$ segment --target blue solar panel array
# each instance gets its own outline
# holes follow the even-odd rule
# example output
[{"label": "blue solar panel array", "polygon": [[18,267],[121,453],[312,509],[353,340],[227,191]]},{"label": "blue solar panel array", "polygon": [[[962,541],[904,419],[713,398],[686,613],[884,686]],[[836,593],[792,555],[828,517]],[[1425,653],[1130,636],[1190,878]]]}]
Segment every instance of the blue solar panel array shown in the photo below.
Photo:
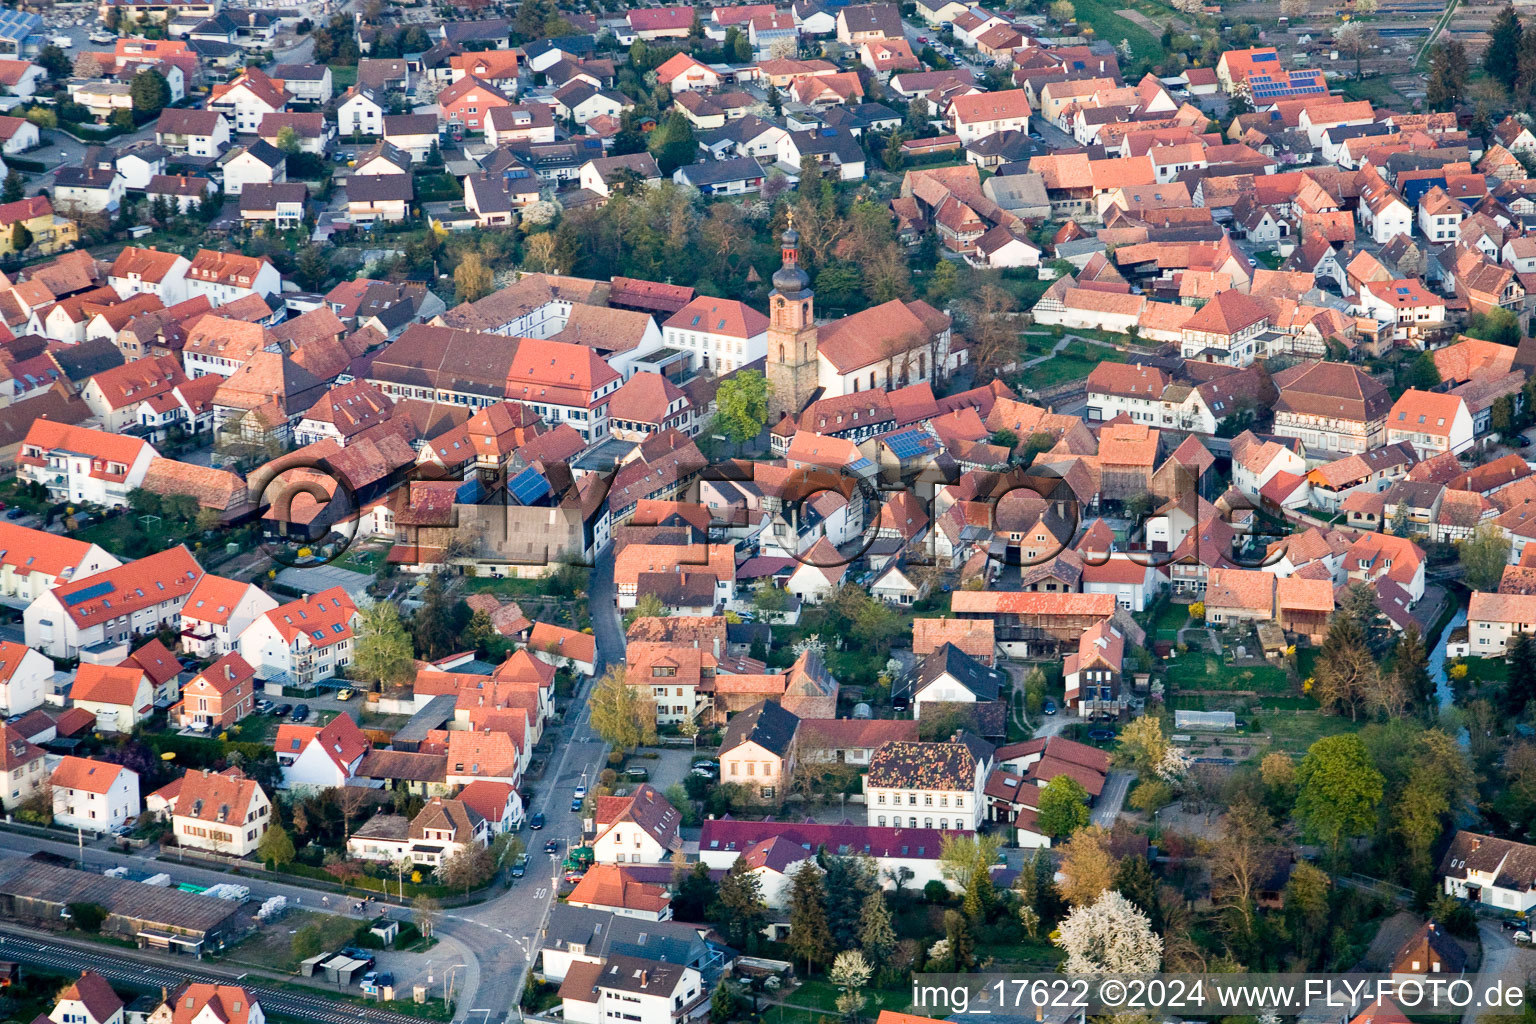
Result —
[{"label": "blue solar panel array", "polygon": [[114,585],[109,581],[102,581],[66,596],[63,602],[68,606],[73,607],[114,591]]},{"label": "blue solar panel array", "polygon": [[0,9],[0,38],[22,41],[31,36],[41,35],[44,25],[43,20],[38,14],[10,9]]},{"label": "blue solar panel array", "polygon": [[477,477],[472,476],[457,488],[455,495],[455,501],[461,504],[478,504],[484,495],[484,489]]},{"label": "blue solar panel array", "polygon": [[1327,93],[1327,87],[1321,80],[1319,71],[1310,69],[1288,73],[1278,72],[1279,77],[1268,73],[1251,73],[1247,80],[1250,93],[1255,102],[1265,100],[1269,101],[1292,97]]},{"label": "blue solar panel array", "polygon": [[548,480],[534,468],[530,466],[517,474],[508,483],[508,490],[514,500],[524,505],[530,505],[551,493],[552,488]]},{"label": "blue solar panel array", "polygon": [[887,445],[898,459],[906,459],[916,457],[924,453],[927,449],[927,435],[919,431],[906,431],[901,433],[890,435],[884,439]]}]

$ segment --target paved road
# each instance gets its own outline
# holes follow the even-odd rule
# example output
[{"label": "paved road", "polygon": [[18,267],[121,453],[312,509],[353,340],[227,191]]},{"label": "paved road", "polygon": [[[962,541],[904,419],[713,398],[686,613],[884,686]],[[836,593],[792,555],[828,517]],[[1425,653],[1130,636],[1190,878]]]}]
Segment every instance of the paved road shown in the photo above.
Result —
[{"label": "paved road", "polygon": [[1130,785],[1135,777],[1135,772],[1111,771],[1106,780],[1105,787],[1094,805],[1091,816],[1091,823],[1108,830],[1112,827],[1122,807]]},{"label": "paved road", "polygon": [[51,936],[45,941],[33,940],[25,930],[0,924],[0,957],[13,961],[74,972],[93,970],[120,986],[130,986],[149,993],[162,988],[176,988],[186,980],[225,983],[244,978],[240,983],[252,992],[267,1011],[322,1024],[421,1024],[420,1018],[372,1008],[342,1004],[319,995],[313,996],[263,986],[238,972],[181,957],[166,967],[164,957],[149,957],[133,951],[114,949],[109,952],[88,942]]}]

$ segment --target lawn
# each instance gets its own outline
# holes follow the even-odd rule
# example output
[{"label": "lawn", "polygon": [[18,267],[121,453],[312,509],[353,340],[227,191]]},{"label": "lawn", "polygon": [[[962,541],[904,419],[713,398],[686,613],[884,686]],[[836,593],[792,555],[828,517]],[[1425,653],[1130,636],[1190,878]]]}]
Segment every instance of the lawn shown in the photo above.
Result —
[{"label": "lawn", "polygon": [[191,531],[190,526],[164,516],[147,525],[140,522],[139,516],[130,511],[107,518],[75,533],[79,539],[96,544],[115,556],[134,558],[181,543]]},{"label": "lawn", "polygon": [[302,957],[296,956],[293,949],[294,938],[297,932],[312,925],[318,927],[321,934],[321,946],[324,951],[333,951],[353,941],[359,929],[360,922],[339,916],[314,912],[298,912],[289,914],[274,924],[263,927],[231,950],[227,958],[233,961],[274,969],[287,973],[296,973]]},{"label": "lawn", "polygon": [[1076,19],[1079,24],[1091,25],[1097,38],[1107,40],[1117,45],[1122,40],[1127,41],[1135,56],[1155,63],[1163,59],[1164,53],[1161,41],[1151,33],[1117,14],[1116,10],[1131,6],[1122,2],[1109,3],[1098,0],[1081,0],[1074,4]]},{"label": "lawn", "polygon": [[1150,630],[1157,641],[1176,642],[1177,632],[1189,621],[1188,606],[1171,602],[1161,604],[1150,624]]},{"label": "lawn", "polygon": [[1349,100],[1368,100],[1379,106],[1401,103],[1401,99],[1391,86],[1387,78],[1379,76],[1368,76],[1360,79],[1349,78],[1344,81],[1341,87],[1343,93]]},{"label": "lawn", "polygon": [[544,580],[507,577],[468,577],[461,582],[464,594],[489,593],[504,599],[544,596],[548,581]]},{"label": "lawn", "polygon": [[1297,753],[1305,752],[1313,743],[1322,738],[1352,731],[1358,726],[1345,717],[1316,713],[1267,713],[1261,723],[1276,748]]},{"label": "lawn", "polygon": [[334,65],[330,65],[333,91],[338,95],[355,84],[357,80],[357,67],[353,65]]},{"label": "lawn", "polygon": [[1169,683],[1176,690],[1219,690],[1252,691],[1262,694],[1290,695],[1293,689],[1284,671],[1271,665],[1228,666],[1213,654],[1200,655],[1191,653],[1168,661],[1165,669]]}]

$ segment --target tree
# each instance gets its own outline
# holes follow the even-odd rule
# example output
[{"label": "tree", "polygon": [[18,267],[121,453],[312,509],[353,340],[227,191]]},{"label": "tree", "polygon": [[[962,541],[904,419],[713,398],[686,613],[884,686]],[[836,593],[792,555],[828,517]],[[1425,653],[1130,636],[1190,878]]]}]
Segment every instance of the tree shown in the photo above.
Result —
[{"label": "tree", "polygon": [[1066,952],[1065,971],[1076,974],[1122,973],[1136,974],[1157,972],[1162,962],[1163,940],[1153,931],[1148,917],[1121,894],[1111,890],[1104,890],[1091,904],[1075,907],[1060,924],[1055,943]]},{"label": "tree", "polygon": [[1394,832],[1403,840],[1410,864],[1419,878],[1427,878],[1432,866],[1430,856],[1433,846],[1443,833],[1466,808],[1475,804],[1477,789],[1476,775],[1464,752],[1454,738],[1440,729],[1431,729],[1420,735],[1416,745],[1408,779],[1396,802],[1392,816]]},{"label": "tree", "polygon": [[102,76],[102,67],[95,54],[87,51],[79,53],[74,60],[72,68],[74,77],[84,79],[94,79]]},{"label": "tree", "polygon": [[[1309,14],[1310,0],[1281,0],[1281,14],[1292,22]],[[1170,48],[1165,45],[1165,49]]]},{"label": "tree", "polygon": [[1096,825],[1078,830],[1061,848],[1057,887],[1063,899],[1071,906],[1080,907],[1093,903],[1103,891],[1113,887],[1118,863],[1108,849],[1108,834]]},{"label": "tree", "polygon": [[739,988],[727,978],[722,976],[711,996],[709,1018],[712,1024],[725,1024],[737,1018],[743,1003]]},{"label": "tree", "polygon": [[767,916],[767,908],[763,897],[759,878],[743,858],[737,858],[717,888],[720,926],[733,946],[743,949],[755,948]]},{"label": "tree", "polygon": [[1478,313],[1469,318],[1465,334],[1471,337],[1504,345],[1517,346],[1521,339],[1520,320],[1513,312],[1496,306],[1485,313]]},{"label": "tree", "polygon": [[1115,760],[1140,773],[1150,772],[1160,763],[1169,745],[1163,734],[1160,719],[1151,715],[1145,715],[1131,721],[1119,734]]},{"label": "tree", "polygon": [[298,153],[300,149],[300,142],[297,132],[291,124],[284,124],[278,131],[276,137],[276,147],[286,155],[291,156]]},{"label": "tree", "polygon": [[1358,618],[1341,609],[1334,617],[1319,653],[1314,670],[1312,694],[1324,708],[1336,711],[1348,710],[1352,719],[1357,721],[1359,713],[1379,686],[1380,674],[1375,657],[1366,641],[1366,635]]},{"label": "tree", "polygon": [[1427,714],[1432,712],[1435,706],[1434,683],[1428,671],[1428,659],[1426,650],[1416,625],[1410,623],[1404,631],[1395,648],[1393,660],[1393,672],[1404,692],[1413,703]]},{"label": "tree", "polygon": [[1214,905],[1222,911],[1230,931],[1246,942],[1255,937],[1257,889],[1273,868],[1272,855],[1275,838],[1274,824],[1267,813],[1256,804],[1245,799],[1233,805],[1223,819],[1222,830],[1212,852],[1212,897]]},{"label": "tree", "polygon": [[1490,592],[1498,588],[1504,568],[1508,563],[1511,543],[1504,531],[1492,523],[1481,523],[1472,534],[1457,545],[1458,561],[1463,570],[1466,583],[1472,590]]},{"label": "tree", "polygon": [[413,922],[424,937],[432,935],[437,920],[441,912],[441,908],[437,901],[428,896],[418,896],[412,902],[412,918]]},{"label": "tree", "polygon": [[1310,962],[1310,956],[1327,924],[1329,913],[1329,879],[1323,871],[1305,860],[1294,865],[1290,878],[1282,891],[1282,906],[1287,929],[1297,943],[1304,962]]},{"label": "tree", "polygon": [[753,441],[762,433],[768,416],[768,384],[764,374],[757,370],[746,370],[735,373],[720,383],[716,396],[717,412],[715,419],[715,429],[738,445]]},{"label": "tree", "polygon": [[489,294],[493,290],[494,278],[492,271],[486,266],[479,252],[469,252],[462,259],[454,271],[453,277],[457,299],[460,303],[472,302]]},{"label": "tree", "polygon": [[1049,780],[1038,796],[1038,825],[1042,832],[1054,840],[1066,838],[1088,825],[1091,817],[1087,804],[1088,795],[1084,787],[1068,775],[1059,775]]},{"label": "tree", "polygon": [[829,973],[829,980],[842,991],[837,1000],[837,1009],[853,1024],[858,1024],[859,1014],[866,1002],[863,991],[873,972],[868,962],[860,951],[848,949],[837,954]]},{"label": "tree", "polygon": [[15,202],[24,198],[24,189],[23,180],[17,171],[13,169],[6,174],[3,185],[0,189],[0,202],[7,203]]},{"label": "tree", "polygon": [[669,178],[677,168],[694,162],[698,154],[698,146],[691,123],[680,111],[674,110],[651,132],[647,140],[647,149],[655,159],[664,178]]},{"label": "tree", "polygon": [[1522,33],[1517,58],[1517,74],[1513,93],[1518,105],[1529,106],[1536,93],[1536,31]]},{"label": "tree", "polygon": [[1069,0],[1055,0],[1050,4],[1049,11],[1051,18],[1059,24],[1064,26],[1075,22],[1075,8]]},{"label": "tree", "polygon": [[1412,360],[1405,369],[1401,383],[1408,388],[1422,390],[1432,390],[1442,384],[1442,379],[1431,352],[1425,351]]},{"label": "tree", "polygon": [[1536,635],[1522,632],[1515,635],[1507,645],[1506,658],[1509,668],[1502,705],[1506,714],[1515,718],[1523,717],[1526,707],[1536,696]]},{"label": "tree", "polygon": [[1488,31],[1489,40],[1482,57],[1483,67],[1487,75],[1511,91],[1515,86],[1519,70],[1519,58],[1522,36],[1522,26],[1512,5],[1507,5],[1494,16]]},{"label": "tree", "polygon": [[453,652],[458,631],[455,625],[456,601],[448,595],[441,573],[433,573],[428,579],[424,591],[422,604],[412,616],[412,629],[416,650],[426,659],[437,659]]},{"label": "tree", "polygon": [[18,220],[13,226],[10,242],[12,251],[16,253],[25,252],[32,244],[34,240],[32,232],[26,227],[24,223]]},{"label": "tree", "polygon": [[436,871],[443,884],[455,888],[462,888],[466,894],[472,889],[485,883],[493,875],[495,867],[488,850],[475,844],[468,844],[444,860]]},{"label": "tree", "polygon": [[820,869],[809,859],[802,863],[793,876],[788,910],[789,930],[787,945],[794,956],[805,961],[806,973],[810,974],[815,963],[825,960],[833,948],[824,908],[825,892]]},{"label": "tree", "polygon": [[1364,53],[1369,51],[1372,46],[1374,33],[1362,22],[1350,22],[1340,27],[1334,34],[1334,45],[1340,52],[1353,57],[1355,62],[1355,78],[1362,78],[1362,61]]},{"label": "tree", "polygon": [[118,108],[113,110],[108,120],[109,125],[123,132],[131,131],[135,126],[133,113],[130,109]]},{"label": "tree", "polygon": [[860,944],[865,953],[874,964],[887,964],[898,942],[885,896],[881,890],[866,895],[861,907],[860,920]]},{"label": "tree", "polygon": [[1375,825],[1375,810],[1383,797],[1384,780],[1359,737],[1353,733],[1319,739],[1308,750],[1297,770],[1298,792],[1295,814],[1304,835],[1329,847],[1331,864],[1337,867],[1340,849],[1346,840],[1365,834]]},{"label": "tree", "polygon": [[68,57],[61,48],[51,43],[42,48],[39,52],[35,62],[45,70],[49,78],[58,81],[69,77],[72,70],[72,65]]},{"label": "tree", "polygon": [[627,751],[656,740],[656,712],[654,702],[638,688],[628,686],[625,666],[617,665],[608,670],[593,689],[589,699],[591,726],[604,741],[615,747]]},{"label": "tree", "polygon": [[160,72],[152,68],[146,68],[137,72],[131,80],[130,91],[133,111],[140,119],[147,120],[158,115],[172,100],[170,87],[165,78]]},{"label": "tree", "polygon": [[381,684],[402,682],[414,676],[414,651],[411,639],[400,617],[398,605],[391,601],[383,600],[359,610],[359,624],[355,645],[353,663],[356,670],[364,678],[378,680]]},{"label": "tree", "polygon": [[981,287],[966,307],[972,344],[971,357],[977,368],[978,378],[995,376],[1008,366],[1017,354],[1019,335],[1011,316],[1017,304],[1012,293],[999,286],[989,284]]},{"label": "tree", "polygon": [[257,849],[258,856],[262,862],[270,866],[283,866],[292,862],[296,854],[295,848],[290,836],[280,823],[274,822],[263,835]]}]

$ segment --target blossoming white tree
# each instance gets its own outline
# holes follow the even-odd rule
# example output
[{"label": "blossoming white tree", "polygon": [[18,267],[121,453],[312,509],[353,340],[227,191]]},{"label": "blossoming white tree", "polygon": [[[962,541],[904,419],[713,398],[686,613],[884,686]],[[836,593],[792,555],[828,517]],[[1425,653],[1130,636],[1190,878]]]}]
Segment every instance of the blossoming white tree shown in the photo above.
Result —
[{"label": "blossoming white tree", "polygon": [[1068,973],[1100,974],[1105,973],[1135,974],[1155,972],[1160,968],[1163,945],[1161,937],[1155,934],[1146,915],[1119,892],[1107,889],[1092,903],[1073,909],[1061,923],[1055,943],[1067,952],[1065,968]]}]

